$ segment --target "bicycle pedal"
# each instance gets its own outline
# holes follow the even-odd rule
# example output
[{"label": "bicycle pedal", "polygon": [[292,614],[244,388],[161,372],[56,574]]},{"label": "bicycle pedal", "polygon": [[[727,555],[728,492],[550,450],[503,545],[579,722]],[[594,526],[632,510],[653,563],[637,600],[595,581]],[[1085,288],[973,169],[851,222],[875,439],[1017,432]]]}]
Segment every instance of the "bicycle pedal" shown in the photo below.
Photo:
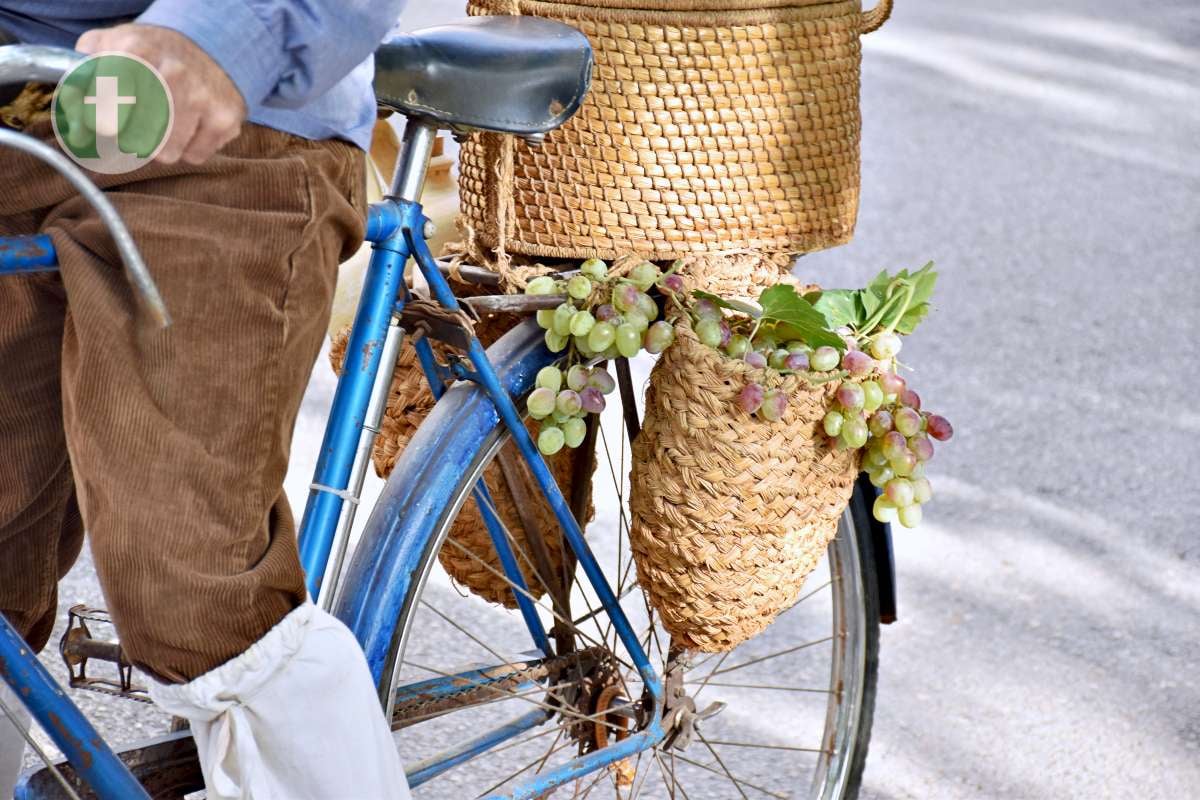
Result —
[{"label": "bicycle pedal", "polygon": [[[112,621],[107,611],[78,604],[69,609],[67,629],[60,640],[59,651],[69,675],[68,685],[72,688],[92,691],[145,703],[151,702],[146,688],[133,682],[133,667],[126,657],[116,636]],[[115,677],[102,677],[90,675],[88,669],[93,661],[114,664]],[[93,635],[91,625],[102,631],[112,630],[110,639]]]}]

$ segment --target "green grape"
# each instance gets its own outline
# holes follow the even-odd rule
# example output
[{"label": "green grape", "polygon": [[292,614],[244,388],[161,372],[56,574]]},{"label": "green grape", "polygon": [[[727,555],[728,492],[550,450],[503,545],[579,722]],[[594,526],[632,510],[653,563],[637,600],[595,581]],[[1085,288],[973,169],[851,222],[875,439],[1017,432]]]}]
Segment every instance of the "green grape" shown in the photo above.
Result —
[{"label": "green grape", "polygon": [[557,393],[556,400],[556,410],[567,418],[578,415],[582,409],[582,405],[580,397],[578,393],[570,389],[566,389]]},{"label": "green grape", "polygon": [[791,354],[786,349],[775,349],[768,357],[768,364],[772,369],[781,370],[786,368],[786,363]]},{"label": "green grape", "polygon": [[759,416],[768,421],[778,421],[785,415],[788,405],[788,398],[785,392],[777,390],[769,390],[765,394],[761,408],[758,411]]},{"label": "green grape", "polygon": [[891,480],[895,477],[895,473],[890,466],[884,465],[869,470],[869,476],[873,485],[878,488],[882,489]]},{"label": "green grape", "polygon": [[719,319],[707,317],[698,322],[695,329],[696,334],[701,343],[708,347],[715,348],[719,346],[722,339],[722,332]]},{"label": "green grape", "polygon": [[920,431],[921,421],[921,417],[919,413],[908,407],[902,407],[894,413],[894,424],[897,431],[908,437],[914,436]]},{"label": "green grape", "polygon": [[585,275],[576,275],[569,280],[567,284],[567,291],[570,296],[578,300],[584,300],[588,298],[592,291],[592,282]]},{"label": "green grape", "polygon": [[616,310],[623,312],[633,309],[637,307],[639,292],[636,286],[629,283],[621,283],[612,291],[612,304]]},{"label": "green grape", "polygon": [[557,393],[562,386],[563,378],[562,372],[558,367],[552,366],[548,366],[541,369],[536,376],[536,386],[540,388],[546,388]]},{"label": "green grape", "polygon": [[881,446],[883,453],[890,462],[907,452],[907,439],[901,434],[895,431],[890,431],[883,436]]},{"label": "green grape", "polygon": [[653,354],[659,354],[666,350],[674,341],[674,327],[666,321],[657,321],[647,331],[644,338],[644,346],[647,351]]},{"label": "green grape", "polygon": [[545,330],[551,330],[553,326],[555,312],[554,309],[542,309],[537,311],[536,318],[538,325]]},{"label": "green grape", "polygon": [[761,332],[753,341],[752,345],[753,349],[763,353],[768,356],[779,348],[776,339],[772,336]]},{"label": "green grape", "polygon": [[569,327],[571,334],[576,337],[586,337],[595,324],[595,319],[591,312],[586,310],[580,310],[575,312],[572,316]]},{"label": "green grape", "polygon": [[823,428],[826,434],[831,437],[836,437],[841,433],[845,419],[838,411],[829,411],[825,416],[823,420]]},{"label": "green grape", "polygon": [[914,528],[921,522],[923,515],[922,507],[918,504],[914,504],[898,509],[898,517],[900,524],[907,528]]},{"label": "green grape", "polygon": [[551,414],[555,409],[556,393],[548,388],[538,387],[530,394],[526,402],[528,413],[535,419],[543,419]]},{"label": "green grape", "polygon": [[569,341],[567,336],[560,335],[552,331],[545,331],[545,344],[550,351],[556,353],[561,352],[566,349]]},{"label": "green grape", "polygon": [[794,340],[786,343],[784,347],[790,354],[806,354],[810,353],[812,349],[802,341]]},{"label": "green grape", "polygon": [[837,391],[836,396],[839,403],[845,409],[854,411],[862,409],[865,401],[865,392],[861,385],[849,381],[842,384]]},{"label": "green grape", "polygon": [[564,413],[556,408],[552,413],[549,418],[553,423],[561,425],[574,415]]},{"label": "green grape", "polygon": [[866,422],[859,415],[851,415],[846,419],[842,429],[840,437],[846,446],[852,449],[857,449],[863,447],[868,441],[869,433]]},{"label": "green grape", "polygon": [[604,350],[603,357],[607,360],[613,360],[621,356],[620,351],[617,349],[614,338],[614,343]]},{"label": "green grape", "polygon": [[722,313],[719,307],[709,299],[700,299],[695,304],[693,308],[695,315],[698,319],[710,318],[721,319]]},{"label": "green grape", "polygon": [[888,460],[882,451],[879,439],[872,439],[869,444],[868,448],[864,457],[865,465],[871,468],[880,468],[888,465]]},{"label": "green grape", "polygon": [[631,325],[640,333],[645,332],[648,328],[650,324],[649,318],[638,310],[634,309],[625,313],[624,318],[624,323]]},{"label": "green grape", "polygon": [[555,281],[551,276],[538,276],[527,283],[525,291],[526,295],[547,295],[555,293],[556,288]]},{"label": "green grape", "polygon": [[932,489],[930,481],[926,478],[920,477],[912,479],[913,495],[914,502],[921,504],[928,502],[932,497]]},{"label": "green grape", "polygon": [[863,407],[866,412],[872,413],[879,409],[883,402],[883,392],[877,381],[871,380],[867,380],[860,384],[864,393],[864,402]]},{"label": "green grape", "polygon": [[914,480],[922,479],[926,477],[925,463],[918,461],[911,473],[908,477]]},{"label": "green grape", "polygon": [[871,355],[877,359],[886,361],[895,358],[902,349],[902,342],[899,336],[894,333],[888,332],[884,332],[876,335],[870,345]]},{"label": "green grape", "polygon": [[816,371],[820,372],[824,372],[832,370],[836,368],[841,360],[838,352],[835,348],[828,346],[823,346],[818,348],[811,354],[810,359],[811,368]]},{"label": "green grape", "polygon": [[725,349],[727,355],[733,358],[742,358],[749,351],[750,345],[749,339],[745,335],[735,334],[730,339]]},{"label": "green grape", "polygon": [[889,500],[900,509],[912,504],[914,500],[914,487],[912,482],[907,479],[900,477],[896,477],[889,481],[885,488],[885,493]]},{"label": "green grape", "polygon": [[550,456],[555,454],[561,450],[565,443],[565,438],[563,430],[556,426],[543,425],[538,437],[537,442],[539,451],[544,455]]},{"label": "green grape", "polygon": [[914,470],[918,463],[915,455],[910,451],[906,450],[898,456],[889,459],[889,463],[897,475],[901,477],[911,477]]},{"label": "green grape", "polygon": [[567,372],[566,381],[568,387],[577,392],[581,391],[587,386],[591,371],[588,367],[578,364],[571,367]]},{"label": "green grape", "polygon": [[891,413],[885,409],[881,409],[873,413],[869,419],[869,427],[872,435],[881,439],[893,429],[893,419]]},{"label": "green grape", "polygon": [[616,381],[608,371],[600,368],[595,368],[591,373],[588,382],[588,387],[596,389],[603,395],[608,395],[616,389]]},{"label": "green grape", "polygon": [[641,349],[642,340],[640,331],[631,324],[627,323],[620,326],[616,329],[615,343],[619,353],[626,358],[633,358]]},{"label": "green grape", "polygon": [[653,321],[658,317],[659,313],[658,307],[653,298],[646,294],[639,294],[636,301],[634,309],[640,312],[649,320]]},{"label": "green grape", "polygon": [[608,268],[606,264],[603,260],[596,258],[591,258],[583,262],[580,267],[580,273],[596,281],[602,281],[607,276]]},{"label": "green grape", "polygon": [[898,518],[898,512],[895,506],[885,496],[881,495],[875,500],[872,511],[875,519],[882,523],[890,523],[895,522]]},{"label": "green grape", "polygon": [[629,277],[633,282],[641,291],[645,292],[658,281],[661,275],[661,271],[655,265],[650,262],[644,262],[632,268]]},{"label": "green grape", "polygon": [[600,353],[604,351],[613,344],[616,334],[616,330],[613,325],[607,322],[600,322],[595,324],[589,333],[587,339],[587,346],[596,353]]},{"label": "green grape", "polygon": [[586,436],[587,430],[587,423],[583,418],[575,417],[563,423],[562,428],[566,446],[573,449],[579,447]]},{"label": "green grape", "polygon": [[570,334],[570,326],[572,318],[576,311],[575,307],[570,302],[564,302],[557,307],[554,312],[554,318],[552,330],[557,334],[561,336],[566,336]]}]

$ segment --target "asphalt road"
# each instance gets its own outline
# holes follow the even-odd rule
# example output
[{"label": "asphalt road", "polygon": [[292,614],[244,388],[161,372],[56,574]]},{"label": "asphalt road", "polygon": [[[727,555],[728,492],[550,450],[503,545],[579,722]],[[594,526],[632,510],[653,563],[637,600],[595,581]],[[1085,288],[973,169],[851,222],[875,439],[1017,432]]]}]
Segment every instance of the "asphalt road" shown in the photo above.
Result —
[{"label": "asphalt road", "polygon": [[[862,211],[854,244],[802,260],[803,275],[828,285],[857,285],[883,267],[916,266],[935,258],[943,275],[937,310],[905,350],[924,399],[953,419],[959,435],[934,461],[935,500],[919,530],[896,535],[901,621],[884,630],[878,704],[863,796],[872,800],[1179,798],[1194,796],[1200,781],[1200,550],[1194,533],[1200,499],[1194,478],[1200,420],[1197,410],[1197,253],[1200,243],[1200,10],[1192,0],[1015,2],[898,0],[894,18],[865,42]],[[320,364],[297,433],[297,459],[288,488],[301,501],[332,380]],[[165,723],[149,708],[81,699],[107,736],[128,742]],[[83,560],[63,585],[63,601],[99,600],[89,564]],[[409,13],[409,25],[425,24],[445,16],[430,3]]]}]

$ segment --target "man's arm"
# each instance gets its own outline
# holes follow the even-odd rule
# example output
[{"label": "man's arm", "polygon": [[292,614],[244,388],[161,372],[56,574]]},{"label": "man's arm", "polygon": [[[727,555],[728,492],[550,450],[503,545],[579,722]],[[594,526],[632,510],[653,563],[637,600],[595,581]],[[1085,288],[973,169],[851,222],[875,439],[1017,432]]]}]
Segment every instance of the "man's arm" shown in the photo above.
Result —
[{"label": "man's arm", "polygon": [[169,86],[175,105],[175,121],[169,138],[158,158],[168,164],[180,159],[200,164],[236,136],[250,109],[266,106],[299,107],[328,90],[373,52],[399,16],[407,0],[156,0],[134,23],[86,32],[76,44],[81,52],[121,51],[139,56],[158,69]]}]

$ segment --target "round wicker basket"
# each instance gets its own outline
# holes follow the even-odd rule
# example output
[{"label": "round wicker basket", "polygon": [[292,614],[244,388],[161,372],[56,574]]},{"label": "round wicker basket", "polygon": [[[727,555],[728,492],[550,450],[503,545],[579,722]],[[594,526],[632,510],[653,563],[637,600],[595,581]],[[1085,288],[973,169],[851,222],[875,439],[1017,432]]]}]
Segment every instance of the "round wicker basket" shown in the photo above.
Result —
[{"label": "round wicker basket", "polygon": [[690,254],[749,249],[770,253],[807,252],[849,242],[855,225],[859,193],[860,110],[859,105],[860,35],[881,26],[891,11],[891,0],[863,13],[860,0],[573,0],[469,0],[470,14],[525,14],[554,18],[578,28],[590,38],[597,59],[592,88],[581,112],[539,146],[492,134],[477,134],[462,148],[460,185],[465,233],[483,249],[541,257],[606,258],[633,251],[656,261]]},{"label": "round wicker basket", "polygon": [[[815,388],[796,376],[765,375],[700,344],[686,318],[676,322],[677,342],[663,354],[652,372],[643,428],[633,447],[631,544],[640,582],[676,644],[708,652],[724,652],[762,631],[797,598],[808,574],[816,567],[837,530],[838,521],[849,500],[858,470],[857,454],[831,450],[820,426],[836,382]],[[735,402],[749,375],[769,388],[785,390],[791,399],[784,419],[771,423],[746,415]]]}]

